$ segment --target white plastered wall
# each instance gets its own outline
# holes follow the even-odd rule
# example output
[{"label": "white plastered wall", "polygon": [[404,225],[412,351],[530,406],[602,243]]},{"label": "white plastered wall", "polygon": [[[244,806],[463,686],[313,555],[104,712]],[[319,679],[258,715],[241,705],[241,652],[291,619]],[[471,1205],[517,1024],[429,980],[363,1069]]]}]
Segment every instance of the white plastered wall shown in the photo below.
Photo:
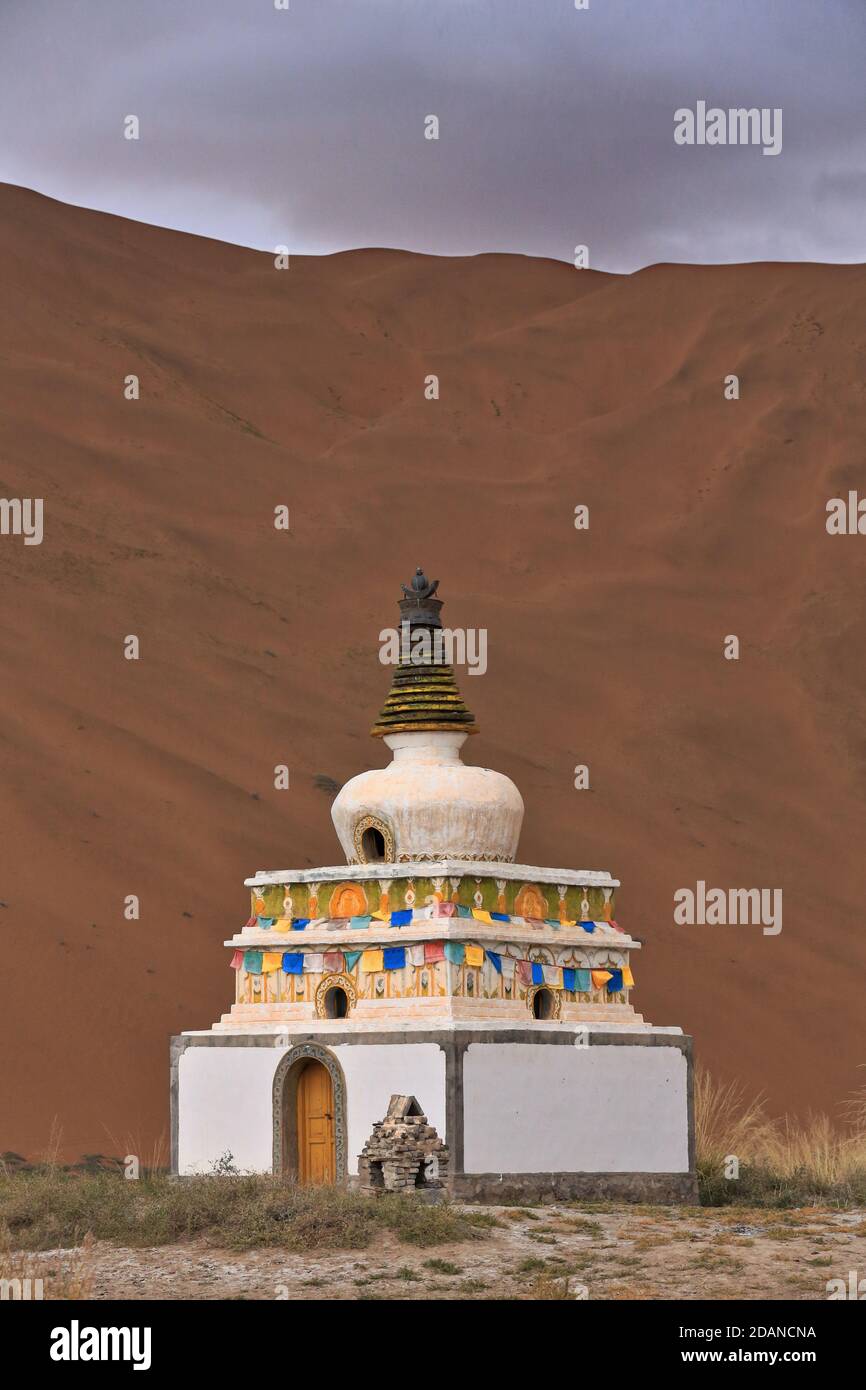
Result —
[{"label": "white plastered wall", "polygon": [[273,1150],[272,1087],[275,1068],[286,1050],[266,1047],[210,1046],[189,1046],[180,1055],[178,1074],[178,1172],[182,1175],[210,1172],[214,1163],[227,1153],[232,1155],[234,1164],[240,1171],[271,1172]]},{"label": "white plastered wall", "polygon": [[680,1048],[636,1045],[574,1046],[527,1044],[473,1044],[467,1049],[464,1068],[464,1170],[468,1173],[621,1172],[688,1172],[687,1060]]},{"label": "white plastered wall", "polygon": [[358,1155],[369,1137],[375,1122],[384,1118],[392,1094],[408,1094],[416,1097],[430,1124],[436,1128],[440,1138],[445,1139],[445,1053],[436,1043],[414,1044],[335,1046],[331,1048],[344,1072],[347,1095],[347,1164],[349,1174],[356,1174]]},{"label": "white plastered wall", "polygon": [[[229,1153],[239,1171],[272,1172],[273,1138],[272,1088],[275,1071],[288,1048],[223,1046],[189,1046],[180,1055],[178,1067],[178,1172],[183,1175],[211,1172],[214,1164]],[[441,1137],[445,1139],[445,1056],[437,1044],[336,1045],[327,1049],[336,1057],[346,1080],[347,1136],[347,1165],[349,1174],[357,1174],[357,1158],[376,1121],[383,1119],[392,1094],[414,1094]]]}]

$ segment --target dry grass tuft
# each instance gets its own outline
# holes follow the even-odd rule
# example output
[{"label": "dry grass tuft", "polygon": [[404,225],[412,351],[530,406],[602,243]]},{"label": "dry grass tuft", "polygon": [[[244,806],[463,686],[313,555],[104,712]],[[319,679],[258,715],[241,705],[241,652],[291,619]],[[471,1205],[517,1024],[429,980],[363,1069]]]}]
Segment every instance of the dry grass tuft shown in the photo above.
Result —
[{"label": "dry grass tuft", "polygon": [[293,1251],[363,1248],[385,1230],[405,1243],[422,1247],[471,1239],[483,1234],[492,1221],[486,1213],[467,1212],[446,1203],[428,1206],[394,1193],[375,1198],[333,1187],[306,1188],[268,1177],[238,1176],[190,1178],[178,1181],[161,1175],[126,1181],[117,1171],[74,1173],[52,1166],[36,1169],[0,1172],[0,1249],[34,1250],[80,1248],[87,1236],[133,1247],[159,1246],[200,1236],[227,1248],[277,1247]]},{"label": "dry grass tuft", "polygon": [[[805,1122],[769,1119],[762,1098],[748,1099],[739,1083],[717,1083],[707,1071],[697,1069],[695,1081],[695,1121],[698,1170],[702,1200],[707,1206],[735,1203],[783,1207],[825,1204],[848,1206],[866,1201],[866,1091],[858,1093],[844,1109],[840,1124],[824,1114],[809,1117]],[[725,1177],[726,1160],[733,1155],[739,1160],[739,1178]]]}]

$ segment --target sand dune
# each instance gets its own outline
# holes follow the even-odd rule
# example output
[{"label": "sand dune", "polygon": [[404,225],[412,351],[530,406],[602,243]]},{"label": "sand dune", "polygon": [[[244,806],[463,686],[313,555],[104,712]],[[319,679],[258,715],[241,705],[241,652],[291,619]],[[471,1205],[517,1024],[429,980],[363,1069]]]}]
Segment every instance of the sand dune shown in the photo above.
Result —
[{"label": "sand dune", "polygon": [[[449,622],[489,629],[489,674],[461,682],[481,729],[467,755],[515,778],[528,806],[521,853],[527,861],[608,869],[623,878],[619,919],[647,943],[634,1000],[647,1018],[692,1031],[701,1062],[768,1094],[774,1111],[832,1107],[864,1081],[862,847],[866,841],[865,538],[826,535],[825,502],[866,484],[866,268],[811,265],[657,266],[624,278],[504,254],[452,260],[377,249],[294,261],[280,273],[266,255],[78,209],[3,184],[0,206],[0,496],[45,498],[45,543],[0,536],[3,814],[0,926],[4,949],[0,1147],[34,1155],[57,1117],[66,1154],[148,1147],[167,1125],[168,1035],[208,1025],[226,1008],[232,983],[222,940],[247,917],[242,878],[253,870],[339,861],[326,788],[383,759],[367,731],[387,689],[376,637],[395,617],[399,585],[420,562],[439,579]],[[784,930],[673,925],[673,892],[700,879],[714,886],[783,888]],[[591,791],[572,790],[574,764],[590,764]],[[291,766],[291,791],[273,790],[274,764]],[[292,532],[274,531],[273,508],[291,507]],[[740,374],[741,400],[724,400],[723,377]],[[722,659],[725,635],[740,636],[740,662]],[[590,505],[590,531],[574,531],[575,504]],[[139,635],[141,660],[123,660],[123,638]],[[141,921],[124,920],[124,897],[140,896]],[[140,375],[141,400],[124,400],[126,374]],[[440,400],[424,400],[424,377],[440,376]]]}]

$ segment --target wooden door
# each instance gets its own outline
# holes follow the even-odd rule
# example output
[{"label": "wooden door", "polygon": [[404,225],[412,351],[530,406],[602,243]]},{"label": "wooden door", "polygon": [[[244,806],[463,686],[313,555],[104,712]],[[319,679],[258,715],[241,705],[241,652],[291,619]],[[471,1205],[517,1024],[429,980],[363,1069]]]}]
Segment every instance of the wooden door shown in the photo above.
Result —
[{"label": "wooden door", "polygon": [[299,1078],[297,1094],[298,1176],[299,1183],[312,1185],[335,1183],[336,1169],[333,1088],[330,1073],[324,1065],[312,1060],[305,1067]]}]

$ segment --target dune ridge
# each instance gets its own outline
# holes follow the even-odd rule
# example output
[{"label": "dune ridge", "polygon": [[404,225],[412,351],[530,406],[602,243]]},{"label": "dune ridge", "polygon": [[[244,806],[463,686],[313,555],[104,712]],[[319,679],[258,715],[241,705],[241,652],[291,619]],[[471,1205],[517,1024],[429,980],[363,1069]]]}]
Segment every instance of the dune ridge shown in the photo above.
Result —
[{"label": "dune ridge", "polygon": [[[766,1092],[773,1112],[833,1108],[863,1082],[863,869],[866,712],[864,705],[864,538],[826,535],[825,502],[866,484],[866,268],[807,264],[661,265],[621,277],[508,254],[450,259],[379,249],[297,259],[282,273],[262,254],[61,204],[21,188],[0,184],[0,496],[45,498],[44,544],[1,536],[0,717],[4,801],[0,925],[4,947],[0,1148],[35,1155],[57,1119],[66,1155],[152,1144],[168,1123],[168,1036],[210,1024],[228,1005],[232,983],[223,941],[247,916],[243,877],[258,869],[340,862],[327,787],[383,760],[368,731],[390,683],[376,656],[379,629],[395,622],[399,585],[421,563],[440,581],[448,624],[489,629],[489,673],[459,680],[481,729],[466,756],[514,777],[527,803],[520,857],[527,862],[609,869],[623,880],[618,916],[643,941],[634,1002],[647,1019],[693,1032],[697,1057],[715,1073]],[[675,927],[672,894],[701,880],[711,886],[783,888],[784,930],[772,939],[755,927]],[[573,790],[573,767],[589,764],[591,791]],[[273,790],[275,764],[291,767],[291,790]],[[291,507],[291,532],[273,530],[276,505]],[[141,400],[124,400],[126,374],[140,375]],[[123,919],[126,895],[140,896],[141,921]],[[590,530],[574,531],[576,504],[590,506]],[[140,661],[123,660],[123,638],[137,634]],[[723,660],[723,640],[739,635],[740,661]],[[729,372],[741,379],[740,401],[723,399]],[[440,400],[423,398],[428,374],[440,377]]]}]

